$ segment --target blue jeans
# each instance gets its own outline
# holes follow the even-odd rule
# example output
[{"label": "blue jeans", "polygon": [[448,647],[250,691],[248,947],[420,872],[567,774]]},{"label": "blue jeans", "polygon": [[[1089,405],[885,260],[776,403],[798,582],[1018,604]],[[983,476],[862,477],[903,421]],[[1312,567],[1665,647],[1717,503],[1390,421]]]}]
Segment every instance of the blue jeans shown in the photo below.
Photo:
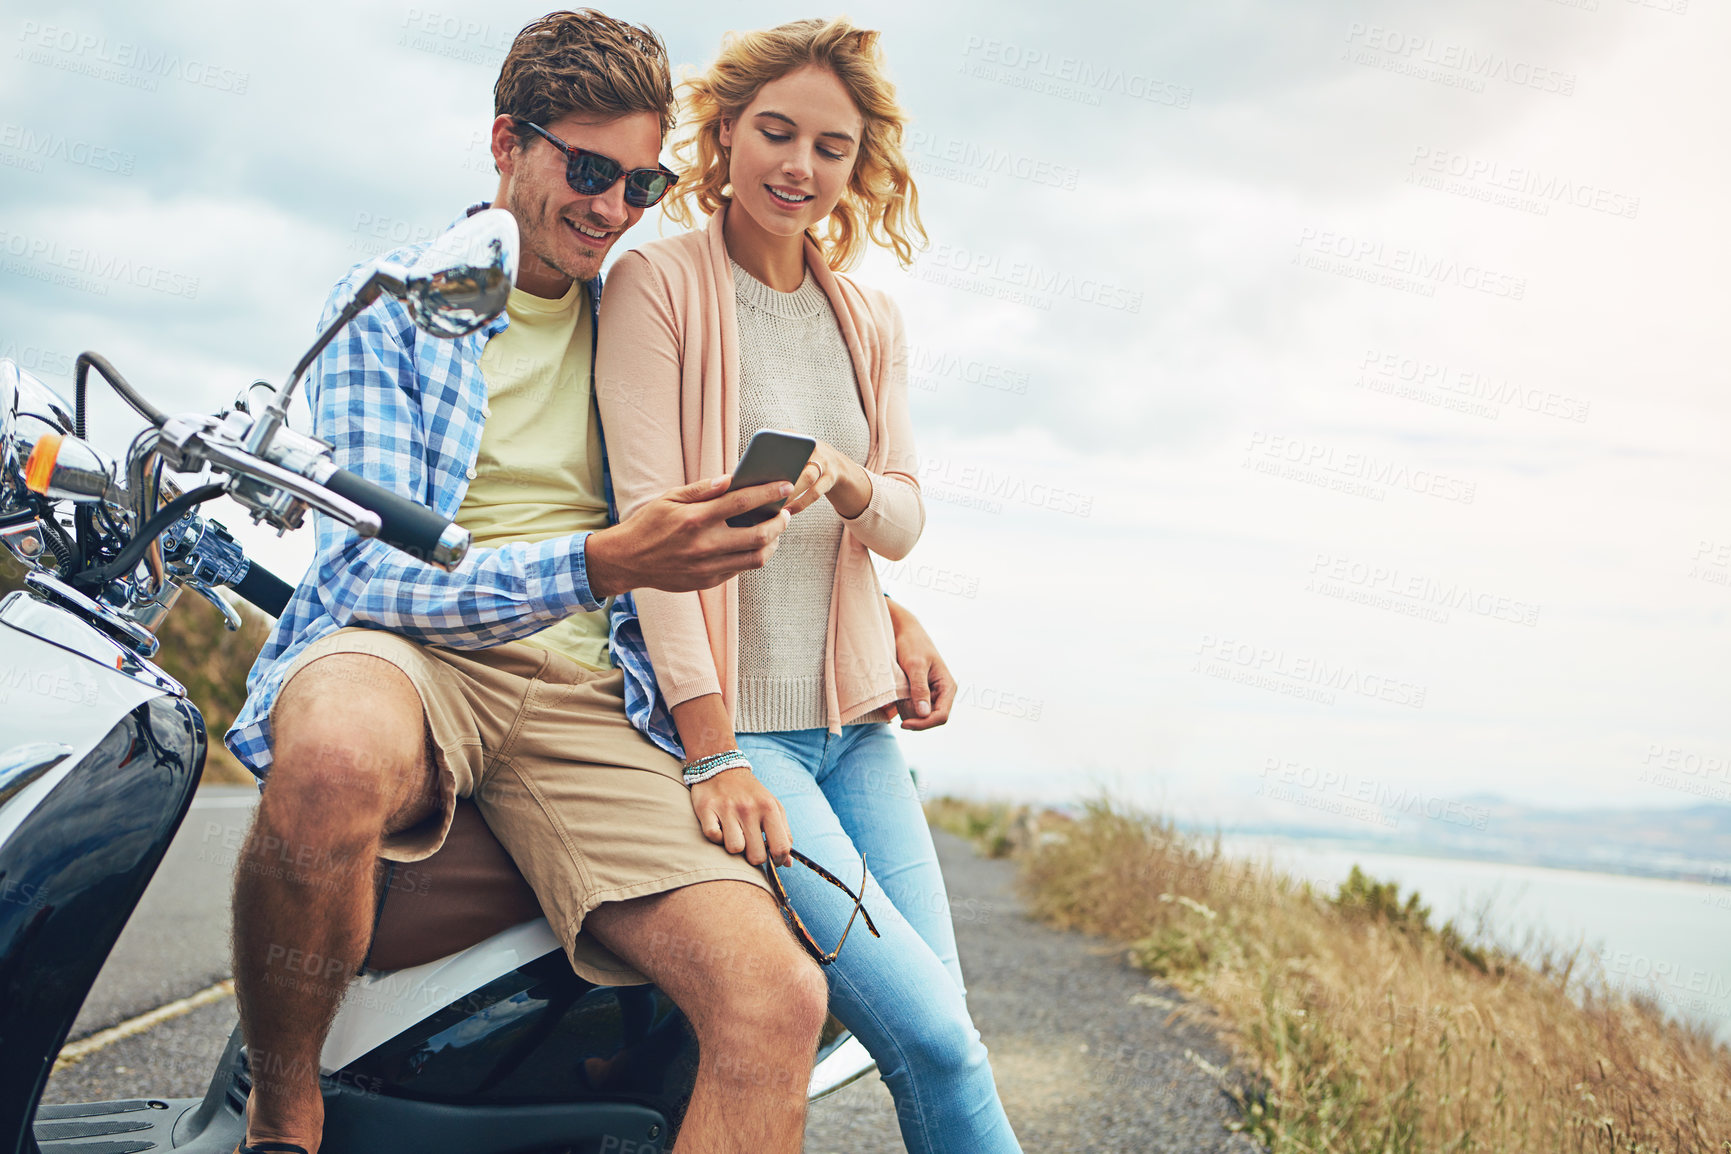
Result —
[{"label": "blue jeans", "polygon": [[[756,775],[785,806],[795,847],[857,890],[863,850],[869,874],[863,900],[882,936],[874,939],[857,919],[835,963],[826,968],[832,1011],[867,1048],[894,1098],[903,1140],[910,1154],[1019,1152],[1020,1147],[1001,1106],[983,1043],[969,1016],[944,882],[912,778],[887,723],[849,725],[836,737],[821,729],[737,735],[740,749],[749,757]],[[853,905],[843,893],[798,863],[779,871],[790,899],[821,948],[827,951],[840,939]]]}]

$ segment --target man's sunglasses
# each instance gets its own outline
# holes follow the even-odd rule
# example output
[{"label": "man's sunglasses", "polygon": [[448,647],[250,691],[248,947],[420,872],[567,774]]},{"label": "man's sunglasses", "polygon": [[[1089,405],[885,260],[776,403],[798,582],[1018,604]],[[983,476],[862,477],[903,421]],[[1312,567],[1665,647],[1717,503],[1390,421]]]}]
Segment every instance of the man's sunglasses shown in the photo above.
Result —
[{"label": "man's sunglasses", "polygon": [[[835,949],[826,952],[818,945],[792,905],[772,859],[764,861],[762,867],[771,881],[780,907],[789,919],[806,951],[821,965],[829,965],[836,959],[857,916],[863,916],[867,928],[874,937],[881,937],[868,912],[864,909],[862,897],[824,868],[796,850],[790,850],[793,859],[809,868],[821,878],[842,890],[854,903],[854,910]],[[860,890],[863,895],[866,873],[864,853],[861,854],[862,880]]]},{"label": "man's sunglasses", "polygon": [[620,162],[601,154],[569,145],[538,125],[517,117],[518,123],[531,129],[566,154],[566,179],[571,189],[584,196],[599,196],[606,192],[623,177],[626,182],[624,197],[627,204],[634,207],[647,208],[659,202],[677,181],[678,176],[664,166],[626,170]]}]

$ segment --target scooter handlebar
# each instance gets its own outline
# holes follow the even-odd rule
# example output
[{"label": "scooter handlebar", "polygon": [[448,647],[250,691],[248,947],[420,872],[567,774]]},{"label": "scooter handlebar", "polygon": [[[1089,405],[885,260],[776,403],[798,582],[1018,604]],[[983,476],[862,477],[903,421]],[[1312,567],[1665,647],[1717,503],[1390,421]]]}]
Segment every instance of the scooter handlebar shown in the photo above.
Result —
[{"label": "scooter handlebar", "polygon": [[249,563],[247,571],[241,579],[229,585],[236,594],[271,616],[280,618],[293,594],[294,587],[256,563]]},{"label": "scooter handlebar", "polygon": [[426,562],[447,570],[454,569],[466,555],[470,542],[470,532],[425,506],[397,494],[339,467],[320,482],[327,489],[378,515],[380,522],[377,538]]}]

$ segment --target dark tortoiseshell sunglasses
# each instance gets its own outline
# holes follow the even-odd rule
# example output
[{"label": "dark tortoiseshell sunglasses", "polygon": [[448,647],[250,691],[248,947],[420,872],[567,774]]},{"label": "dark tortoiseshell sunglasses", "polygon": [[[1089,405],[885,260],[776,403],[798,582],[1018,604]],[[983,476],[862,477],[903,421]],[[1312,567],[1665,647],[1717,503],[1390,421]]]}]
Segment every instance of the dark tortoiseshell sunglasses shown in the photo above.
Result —
[{"label": "dark tortoiseshell sunglasses", "polygon": [[866,927],[874,937],[882,937],[862,903],[866,873],[865,854],[861,854],[862,879],[861,894],[857,894],[845,883],[818,864],[796,850],[790,850],[794,860],[810,869],[821,878],[840,889],[854,902],[854,909],[841,937],[834,949],[826,952],[821,949],[792,905],[772,859],[764,862],[762,867],[770,879],[780,907],[790,921],[806,951],[821,965],[827,966],[835,960],[846,940],[856,917],[863,916]]},{"label": "dark tortoiseshell sunglasses", "polygon": [[590,197],[602,195],[621,179],[626,181],[624,196],[626,203],[634,207],[646,208],[657,204],[677,182],[678,176],[661,164],[651,168],[627,169],[613,158],[568,144],[539,125],[517,116],[516,121],[534,132],[565,153],[567,184],[581,195]]}]

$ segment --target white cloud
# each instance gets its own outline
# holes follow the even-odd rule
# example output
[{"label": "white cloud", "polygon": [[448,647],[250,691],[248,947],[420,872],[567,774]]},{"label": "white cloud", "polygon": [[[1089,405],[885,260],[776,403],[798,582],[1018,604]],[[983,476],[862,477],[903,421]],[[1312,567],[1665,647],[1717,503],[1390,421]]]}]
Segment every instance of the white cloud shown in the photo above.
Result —
[{"label": "white cloud", "polygon": [[[917,348],[911,397],[931,490],[930,529],[888,586],[922,613],[971,692],[949,730],[908,738],[907,754],[938,784],[1071,795],[1096,779],[1228,820],[1253,805],[1254,778],[1270,756],[1333,766],[1454,795],[1493,789],[1528,801],[1685,801],[1641,783],[1640,760],[1654,743],[1724,750],[1726,566],[1713,559],[1730,539],[1721,203],[1731,168],[1715,118],[1729,96],[1714,46],[1727,42],[1723,10],[1697,4],[1684,15],[1606,0],[1594,10],[1537,0],[1452,7],[893,4],[853,13],[884,28],[886,49],[915,120],[925,220],[937,245],[909,275],[874,257],[860,274],[895,291]],[[0,279],[0,350],[48,352],[49,369],[88,345],[109,353],[141,388],[180,407],[214,408],[254,375],[279,378],[307,339],[323,295],[351,262],[402,233],[438,228],[494,185],[475,133],[485,128],[501,36],[541,12],[533,5],[305,4],[291,12],[188,3],[106,13],[46,3],[1,22],[0,230],[60,244],[60,266],[27,252]],[[1328,704],[1196,672],[1210,639],[1425,688],[1422,710],[1348,689]],[[1456,607],[1445,624],[1416,617],[1386,586],[1339,581],[1331,594],[1305,588],[1336,561],[1539,607],[1531,627]],[[726,30],[797,14],[764,5],[726,10],[667,2],[615,10],[661,28],[677,61],[703,62]],[[80,72],[124,42],[246,74],[245,93],[163,75],[153,92]],[[196,297],[113,283],[106,293],[43,282],[61,268],[69,246],[198,277]],[[97,146],[132,157],[126,174],[50,156],[32,170],[28,141]],[[266,542],[243,530],[271,565],[304,565],[311,536]],[[1414,477],[1473,485],[1473,501],[1415,492]],[[1568,76],[1572,95],[1544,90],[1544,76]],[[97,429],[118,437],[123,423],[105,414]]]}]

